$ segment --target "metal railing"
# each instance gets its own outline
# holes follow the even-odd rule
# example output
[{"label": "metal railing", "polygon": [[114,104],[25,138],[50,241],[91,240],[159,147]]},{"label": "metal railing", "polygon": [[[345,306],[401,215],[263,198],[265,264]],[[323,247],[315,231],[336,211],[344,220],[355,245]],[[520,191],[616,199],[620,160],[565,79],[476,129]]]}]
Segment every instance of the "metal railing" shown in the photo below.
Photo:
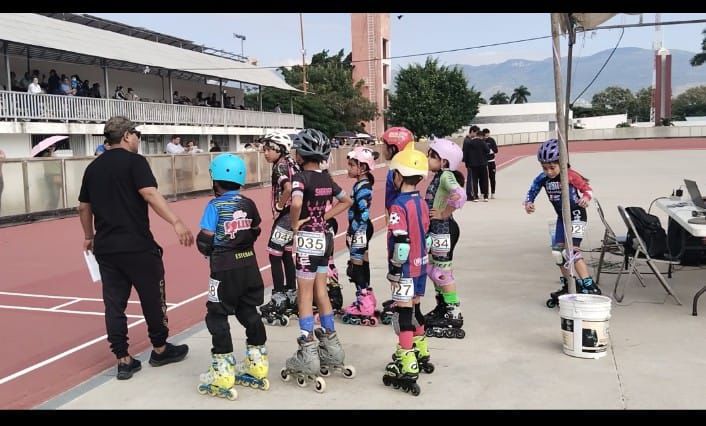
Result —
[{"label": "metal railing", "polygon": [[[0,219],[12,216],[29,215],[78,207],[78,197],[84,170],[96,157],[72,157],[64,158],[11,159],[0,162]],[[209,170],[210,160],[219,153],[168,155],[146,155],[158,184],[159,192],[169,199],[174,200],[185,194],[191,194],[210,190],[212,186]],[[259,151],[237,152],[247,165],[246,184],[268,184],[271,177],[271,166]],[[329,169],[333,174],[345,171],[347,166],[347,156],[350,146],[332,150],[329,162]],[[371,148],[381,153],[376,163],[384,163],[384,145],[376,145]],[[5,190],[1,189],[3,180]],[[19,220],[7,220],[14,223]]]},{"label": "metal railing", "polygon": [[276,128],[303,128],[303,116],[270,112],[159,103],[57,95],[32,94],[20,92],[0,91],[0,118],[14,120],[57,120],[65,122],[104,122],[114,115],[125,115],[136,123],[174,125],[217,126]]}]

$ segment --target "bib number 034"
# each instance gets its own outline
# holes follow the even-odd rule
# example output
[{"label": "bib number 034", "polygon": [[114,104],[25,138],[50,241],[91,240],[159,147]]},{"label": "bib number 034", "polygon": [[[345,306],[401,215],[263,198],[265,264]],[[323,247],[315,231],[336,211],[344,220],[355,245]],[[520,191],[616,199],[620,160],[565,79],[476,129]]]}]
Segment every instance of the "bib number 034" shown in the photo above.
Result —
[{"label": "bib number 034", "polygon": [[447,254],[450,250],[451,247],[450,234],[434,234],[430,234],[432,243],[431,244],[431,252],[434,254]]},{"label": "bib number 034", "polygon": [[296,250],[297,254],[303,254],[311,256],[324,256],[326,247],[326,243],[325,234],[321,232],[309,232],[301,231],[297,233],[295,240]]}]

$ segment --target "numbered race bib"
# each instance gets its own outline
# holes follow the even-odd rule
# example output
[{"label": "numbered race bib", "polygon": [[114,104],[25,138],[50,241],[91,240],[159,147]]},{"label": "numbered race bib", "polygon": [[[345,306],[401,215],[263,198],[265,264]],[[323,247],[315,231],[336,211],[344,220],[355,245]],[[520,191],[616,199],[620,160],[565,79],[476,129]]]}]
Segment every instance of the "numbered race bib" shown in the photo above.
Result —
[{"label": "numbered race bib", "polygon": [[585,233],[586,225],[587,227],[587,222],[583,221],[572,221],[571,225],[572,227],[572,238],[583,238]]},{"label": "numbered race bib", "polygon": [[365,248],[367,245],[367,236],[365,231],[359,231],[352,235],[351,240],[351,247],[355,249]]},{"label": "numbered race bib", "polygon": [[299,231],[297,234],[295,239],[296,253],[304,255],[315,256],[324,256],[326,247],[326,240],[324,232],[313,232]]},{"label": "numbered race bib", "polygon": [[431,241],[431,253],[434,255],[444,255],[448,254],[451,248],[451,241],[450,234],[438,234],[430,233]]},{"label": "numbered race bib", "polygon": [[218,296],[218,288],[220,283],[221,282],[212,278],[209,278],[208,287],[208,301],[213,302],[220,302],[220,300]]},{"label": "numbered race bib", "polygon": [[287,230],[282,227],[277,225],[272,235],[271,240],[275,244],[283,246],[291,242],[293,237],[293,233],[291,230]]},{"label": "numbered race bib", "polygon": [[414,283],[412,278],[401,278],[399,282],[394,284],[393,285],[392,299],[398,301],[406,302],[412,300],[414,293]]}]

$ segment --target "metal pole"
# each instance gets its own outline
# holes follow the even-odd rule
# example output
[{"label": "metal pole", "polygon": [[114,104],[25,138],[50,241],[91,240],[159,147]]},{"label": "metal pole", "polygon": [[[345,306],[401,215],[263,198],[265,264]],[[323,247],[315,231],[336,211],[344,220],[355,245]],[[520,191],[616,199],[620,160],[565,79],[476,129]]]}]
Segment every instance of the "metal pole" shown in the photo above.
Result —
[{"label": "metal pole", "polygon": [[293,114],[294,114],[293,109],[293,95],[290,94],[290,113]]},{"label": "metal pole", "polygon": [[[27,50],[26,54],[27,60],[27,73],[31,73],[30,55],[29,46],[27,46]],[[31,74],[30,75],[31,77]]]},{"label": "metal pole", "polygon": [[171,70],[168,70],[168,81],[169,85],[170,101],[171,104],[174,104],[173,89],[173,85],[171,75]]},{"label": "metal pole", "polygon": [[263,103],[262,90],[262,86],[260,85],[258,85],[258,94],[260,110],[262,113],[263,109]]},{"label": "metal pole", "polygon": [[224,99],[223,88],[223,84],[222,79],[219,79],[219,87],[221,102],[221,108],[224,108]]},{"label": "metal pole", "polygon": [[[570,255],[573,253],[570,210],[569,201],[569,192],[567,166],[567,162],[566,134],[564,114],[565,110],[561,102],[563,98],[562,88],[560,46],[560,39],[561,27],[560,29],[561,14],[557,13],[551,13],[551,28],[553,44],[553,58],[555,89],[555,93],[559,147],[560,153],[559,159],[562,203],[562,220],[565,232],[565,246],[566,252]],[[570,293],[576,293],[575,286],[569,284],[568,288]],[[573,276],[573,263],[569,271]]]},{"label": "metal pole", "polygon": [[569,146],[569,133],[572,126],[569,126],[569,117],[571,106],[570,102],[571,90],[572,68],[572,58],[573,46],[575,42],[576,33],[574,27],[574,23],[571,14],[567,14],[567,23],[569,30],[569,40],[568,49],[567,66],[566,89],[565,112],[565,124],[564,126],[566,134],[567,164],[569,160],[568,144]]},{"label": "metal pole", "polygon": [[7,85],[6,90],[11,91],[12,91],[11,80],[11,73],[9,56],[8,52],[8,48],[9,42],[5,41],[3,44],[3,48],[5,59],[5,63],[7,79]]},{"label": "metal pole", "polygon": [[109,84],[108,75],[107,64],[105,60],[102,60],[102,65],[104,73],[104,82],[105,98],[108,99],[110,98],[109,93]]},{"label": "metal pole", "polygon": [[304,14],[300,13],[300,26],[302,57],[302,69],[303,67],[302,80],[303,90],[306,95],[307,91],[306,67],[304,40],[303,25],[303,15]]},{"label": "metal pole", "polygon": [[30,213],[30,200],[29,191],[28,168],[28,164],[27,160],[23,160],[22,163],[23,187],[24,199],[25,213]]}]

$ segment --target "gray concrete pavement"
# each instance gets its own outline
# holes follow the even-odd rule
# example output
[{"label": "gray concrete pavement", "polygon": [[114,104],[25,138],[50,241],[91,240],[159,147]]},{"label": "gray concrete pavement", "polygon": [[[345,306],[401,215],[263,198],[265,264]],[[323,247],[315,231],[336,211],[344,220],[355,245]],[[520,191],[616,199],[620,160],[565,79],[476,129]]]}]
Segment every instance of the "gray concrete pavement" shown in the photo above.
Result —
[{"label": "gray concrete pavement", "polygon": [[[462,234],[455,256],[455,270],[465,318],[466,339],[429,339],[435,373],[420,375],[421,396],[415,397],[383,385],[380,377],[397,341],[390,326],[365,327],[336,324],[349,362],[357,368],[357,377],[349,380],[337,375],[326,379],[327,389],[322,395],[279,380],[278,371],[296,348],[297,322],[285,327],[267,326],[271,388],[267,392],[238,387],[239,399],[233,402],[197,394],[198,375],[209,366],[210,335],[202,324],[174,339],[189,344],[190,354],[183,362],[154,369],[146,363],[150,353],[139,354],[144,368],[129,381],[116,381],[114,368],[47,403],[40,408],[91,409],[97,408],[230,409],[309,409],[454,408],[481,409],[706,409],[706,304],[700,317],[691,317],[690,301],[697,290],[706,283],[706,270],[678,270],[670,282],[685,305],[677,306],[651,275],[646,275],[647,288],[640,287],[634,278],[628,286],[623,304],[612,306],[609,354],[598,360],[574,358],[563,354],[558,310],[544,307],[548,294],[558,288],[558,272],[549,254],[547,222],[555,216],[544,194],[540,194],[536,214],[526,215],[520,205],[525,192],[540,169],[534,158],[525,158],[498,173],[498,198],[488,203],[469,203],[456,215]],[[647,206],[657,196],[668,195],[685,177],[694,178],[706,191],[706,150],[572,154],[571,162],[590,182],[617,234],[626,232],[616,211],[616,204]],[[385,242],[381,233],[373,239],[371,250],[373,285],[380,303],[389,297],[389,287],[385,279]],[[584,248],[599,248],[603,228],[592,206]],[[245,344],[242,326],[232,321],[237,358],[241,359]],[[423,307],[426,312],[433,307],[433,287],[429,281]],[[602,276],[603,293],[610,293],[615,275]],[[353,287],[343,280],[344,300],[349,303],[353,296]],[[342,270],[348,255],[339,255],[336,260]],[[597,253],[588,253],[589,258],[597,259]]]}]

